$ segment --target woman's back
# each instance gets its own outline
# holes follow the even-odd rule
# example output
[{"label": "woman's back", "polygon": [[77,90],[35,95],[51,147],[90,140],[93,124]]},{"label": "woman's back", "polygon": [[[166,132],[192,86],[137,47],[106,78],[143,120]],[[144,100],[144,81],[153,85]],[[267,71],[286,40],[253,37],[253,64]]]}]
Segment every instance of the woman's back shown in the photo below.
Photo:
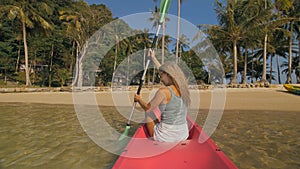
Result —
[{"label": "woman's back", "polygon": [[186,122],[187,109],[185,105],[184,105],[181,97],[176,95],[174,91],[172,90],[171,86],[168,86],[168,89],[171,95],[170,100],[167,104],[160,104],[159,107],[161,111],[161,119],[163,123],[173,125],[178,125],[185,124]]}]

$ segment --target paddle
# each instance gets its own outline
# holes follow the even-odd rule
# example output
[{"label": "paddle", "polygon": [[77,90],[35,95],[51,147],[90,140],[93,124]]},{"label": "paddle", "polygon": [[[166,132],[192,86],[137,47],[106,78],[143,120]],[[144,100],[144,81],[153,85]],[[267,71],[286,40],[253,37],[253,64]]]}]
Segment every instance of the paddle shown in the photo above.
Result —
[{"label": "paddle", "polygon": [[[154,38],[151,47],[151,49],[154,49],[156,45],[158,37],[158,36],[161,26],[164,21],[167,11],[168,11],[171,0],[162,0],[160,4],[160,15],[159,24]],[[119,141],[124,139],[124,138],[128,136],[129,131],[130,127],[130,123],[135,107],[137,103],[138,102],[134,102],[132,106],[131,112],[127,123],[126,126],[125,130],[121,136],[120,135]],[[143,83],[145,79],[146,73],[150,63],[151,59],[151,58],[149,55],[148,57],[144,71],[142,76],[140,80],[139,86],[137,92],[138,96],[139,95],[143,85]]]}]

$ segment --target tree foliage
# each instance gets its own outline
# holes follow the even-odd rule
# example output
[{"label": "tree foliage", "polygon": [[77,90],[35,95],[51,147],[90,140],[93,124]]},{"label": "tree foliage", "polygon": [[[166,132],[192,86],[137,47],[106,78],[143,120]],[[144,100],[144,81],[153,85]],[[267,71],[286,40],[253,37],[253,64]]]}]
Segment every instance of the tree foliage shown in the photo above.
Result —
[{"label": "tree foliage", "polygon": [[[89,38],[105,25],[114,21],[123,22],[114,17],[111,10],[103,4],[95,5],[90,5],[83,1],[65,0],[48,1],[42,0],[1,0],[0,5],[0,81],[13,81],[23,85],[50,86],[70,86],[72,81],[78,85],[110,85],[117,67],[125,61],[124,69],[130,72],[135,71],[130,67],[139,66],[139,62],[127,56],[137,52],[142,51],[141,55],[145,55],[145,49],[151,46],[153,35],[148,33],[148,30],[133,30],[125,22],[109,28],[110,35],[98,34],[103,41],[117,42],[108,49],[101,49],[107,52],[102,60],[93,56],[89,56],[84,65],[80,64],[83,58],[80,52],[87,48],[87,42]],[[264,65],[268,68],[266,76],[270,82],[275,79],[280,82],[282,72],[290,74],[300,72],[299,50],[300,46],[299,30],[300,6],[299,1],[281,0],[274,1],[268,0],[229,0],[225,1],[217,0],[215,8],[219,23],[218,25],[200,25],[199,28],[207,34],[210,41],[218,52],[223,65],[225,77],[233,83],[238,83],[237,75],[242,75],[243,83],[262,80],[264,76]],[[191,70],[197,81],[210,83],[214,76],[209,67],[202,62],[208,63],[213,67],[219,67],[215,62],[199,57],[193,50],[188,47],[186,36],[182,34],[177,41],[167,36],[159,39],[159,45],[164,41],[164,51],[175,54],[178,50],[178,56]],[[94,65],[92,69],[97,70],[96,79],[86,84],[81,84],[83,78],[89,78],[91,72],[80,72],[90,65]],[[138,77],[131,77],[128,72],[124,78],[123,83],[127,85],[136,83]],[[271,64],[272,59],[281,60],[281,65]],[[133,36],[122,39],[130,35],[134,31],[139,32]],[[267,60],[264,59],[264,46],[266,46],[266,52]],[[152,18],[145,18],[153,22],[156,16]],[[298,82],[300,82],[300,73],[298,73]],[[224,79],[217,79],[220,83]],[[162,49],[162,44],[157,46]],[[268,38],[265,42],[265,34]],[[156,73],[152,69],[150,73]],[[151,78],[146,79],[150,82]],[[99,65],[92,64],[99,63]]]}]

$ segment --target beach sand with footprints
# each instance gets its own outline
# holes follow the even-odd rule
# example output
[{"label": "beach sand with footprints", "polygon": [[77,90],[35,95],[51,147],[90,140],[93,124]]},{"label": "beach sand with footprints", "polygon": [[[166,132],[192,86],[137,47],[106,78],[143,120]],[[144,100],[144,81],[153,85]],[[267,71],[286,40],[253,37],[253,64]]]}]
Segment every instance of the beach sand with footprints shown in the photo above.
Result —
[{"label": "beach sand with footprints", "polygon": [[[266,110],[299,111],[300,96],[292,94],[286,91],[282,85],[275,85],[269,88],[231,88],[221,89],[221,99],[225,99],[225,110]],[[44,91],[40,90],[36,92],[38,90],[27,90],[27,92],[6,92],[0,93],[0,102],[10,102],[33,103],[58,104],[74,104],[73,96],[74,97],[78,96],[78,90],[74,96],[71,90],[63,92],[60,90]],[[129,91],[117,91],[111,92],[111,88],[106,88],[101,91],[97,90],[96,92],[90,91],[92,97],[95,97],[98,105],[101,106],[132,106],[132,98],[136,91],[133,88]],[[213,108],[212,101],[213,103],[212,96],[213,95],[218,97],[218,93],[213,93],[217,90],[207,89],[202,90],[191,90],[192,97],[198,97],[197,92],[199,95],[199,103],[194,107],[198,107],[201,109],[208,109]],[[152,95],[156,90],[156,88],[144,88],[141,95],[145,98],[150,98],[149,95]],[[116,100],[118,96],[124,97],[124,101]],[[84,93],[90,93],[87,91],[83,92]]]}]

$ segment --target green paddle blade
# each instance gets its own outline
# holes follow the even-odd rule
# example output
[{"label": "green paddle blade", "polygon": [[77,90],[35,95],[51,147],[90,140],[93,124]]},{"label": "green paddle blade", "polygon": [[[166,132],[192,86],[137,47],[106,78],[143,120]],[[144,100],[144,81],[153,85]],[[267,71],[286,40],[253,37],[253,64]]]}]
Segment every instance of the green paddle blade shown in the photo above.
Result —
[{"label": "green paddle blade", "polygon": [[130,125],[126,125],[126,126],[125,130],[121,136],[120,135],[119,141],[123,140],[124,138],[128,136],[129,131],[130,127]]},{"label": "green paddle blade", "polygon": [[171,0],[162,0],[160,4],[160,18],[159,23],[163,23],[165,16],[169,8]]}]

